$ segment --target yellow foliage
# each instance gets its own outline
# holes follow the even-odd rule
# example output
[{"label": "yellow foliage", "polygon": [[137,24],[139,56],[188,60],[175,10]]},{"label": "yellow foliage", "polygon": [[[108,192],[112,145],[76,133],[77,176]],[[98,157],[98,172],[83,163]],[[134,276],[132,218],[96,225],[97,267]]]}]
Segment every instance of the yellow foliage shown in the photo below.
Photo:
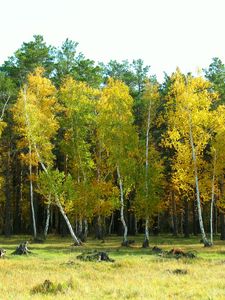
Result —
[{"label": "yellow foliage", "polygon": [[205,180],[204,177],[207,177],[205,172],[207,167],[204,162],[204,152],[207,146],[211,141],[216,128],[221,121],[216,120],[218,116],[212,109],[213,103],[218,99],[218,95],[212,91],[210,82],[199,76],[197,78],[190,75],[184,76],[178,69],[172,76],[171,81],[172,81],[167,98],[167,113],[166,117],[168,122],[168,129],[164,141],[164,146],[175,149],[172,167],[172,182],[176,190],[182,194],[188,194],[193,188],[195,184],[194,169],[190,133],[192,133],[194,148],[199,176],[202,199],[209,201],[210,180]]},{"label": "yellow foliage", "polygon": [[[59,110],[59,106],[56,99],[56,89],[49,79],[43,77],[44,69],[42,68],[37,68],[34,72],[28,75],[27,83],[21,89],[19,93],[18,99],[12,110],[14,119],[16,124],[16,130],[20,137],[18,144],[18,146],[28,152],[28,148],[30,148],[32,152],[31,157],[27,158],[27,154],[22,153],[21,158],[25,164],[30,164],[37,165],[40,158],[47,164],[51,164],[53,159],[52,148],[52,141],[59,127],[58,122],[56,118],[56,114]],[[40,156],[38,159],[36,149],[38,149]]]}]

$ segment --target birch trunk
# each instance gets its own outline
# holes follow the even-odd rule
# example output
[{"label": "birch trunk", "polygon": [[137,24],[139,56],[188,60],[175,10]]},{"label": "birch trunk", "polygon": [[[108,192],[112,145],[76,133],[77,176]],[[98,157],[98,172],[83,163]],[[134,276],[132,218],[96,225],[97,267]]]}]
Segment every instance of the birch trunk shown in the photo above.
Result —
[{"label": "birch trunk", "polygon": [[217,159],[216,155],[216,151],[215,149],[214,160],[213,168],[212,185],[211,201],[210,216],[210,241],[212,245],[213,243],[213,210],[215,199],[215,179],[216,163],[216,159]]},{"label": "birch trunk", "polygon": [[87,239],[88,231],[88,223],[86,217],[84,220],[84,241],[88,240]]},{"label": "birch trunk", "polygon": [[199,222],[202,238],[202,240],[205,246],[209,246],[209,243],[206,237],[202,216],[201,204],[200,199],[200,195],[198,178],[197,163],[197,162],[194,143],[193,138],[192,127],[191,116],[189,119],[189,135],[192,152],[192,157],[194,165],[195,182],[196,190],[197,205]]},{"label": "birch trunk", "polygon": [[[148,110],[147,122],[146,137],[146,142],[145,165],[145,179],[146,197],[146,201],[148,201],[149,192],[148,183],[148,177],[149,159],[149,136],[151,120],[151,101],[150,99]],[[145,225],[145,237],[143,245],[144,247],[148,247],[149,243],[149,218],[150,217],[146,216]]]},{"label": "birch trunk", "polygon": [[33,230],[34,238],[37,238],[36,222],[35,215],[34,205],[34,201],[33,194],[34,196],[33,189],[32,172],[31,155],[31,146],[29,146],[29,153],[30,159],[29,166],[29,170],[30,180],[29,178],[30,186],[30,200],[32,216]]},{"label": "birch trunk", "polygon": [[79,219],[79,229],[78,234],[79,238],[82,238],[83,228],[83,221],[81,216]]},{"label": "birch trunk", "polygon": [[[80,241],[79,240],[75,234],[70,222],[61,204],[60,200],[59,200],[57,195],[55,195],[56,200],[56,204],[58,207],[66,223],[72,238],[73,238],[74,242],[76,245],[80,245]],[[39,159],[40,165],[41,163],[42,168],[47,175],[49,175],[47,168],[46,168],[44,163],[43,163],[37,148],[35,144],[35,147],[36,153]]]},{"label": "birch trunk", "polygon": [[76,236],[74,232],[70,222],[59,200],[57,198],[57,206],[58,206],[61,213],[66,223],[70,233],[76,245],[80,245],[80,241],[79,240]]},{"label": "birch trunk", "polygon": [[32,156],[31,158],[32,151],[31,140],[30,125],[29,118],[27,112],[27,104],[26,91],[26,87],[24,90],[23,97],[24,103],[25,117],[28,134],[29,152],[29,163],[30,187],[30,199],[32,218],[33,228],[34,238],[38,237],[37,236],[36,223],[34,207],[33,195],[33,191],[32,172]]},{"label": "birch trunk", "polygon": [[124,214],[124,197],[123,186],[121,177],[119,167],[117,164],[117,174],[119,182],[120,192],[120,200],[121,206],[120,211],[121,221],[123,225],[124,229],[123,242],[125,244],[127,244],[128,240],[127,241],[127,236],[128,230],[127,225],[125,221]]},{"label": "birch trunk", "polygon": [[142,246],[144,247],[142,248],[148,248],[149,246],[149,220],[150,219],[146,218],[145,223],[145,238]]},{"label": "birch trunk", "polygon": [[145,222],[145,240],[149,241],[149,219],[147,218]]},{"label": "birch trunk", "polygon": [[50,215],[50,204],[48,204],[46,210],[47,215],[46,216],[46,220],[44,232],[44,237],[46,240],[47,236],[49,227]]},{"label": "birch trunk", "polygon": [[111,235],[112,229],[114,218],[114,214],[112,211],[112,213],[109,226],[108,234]]}]

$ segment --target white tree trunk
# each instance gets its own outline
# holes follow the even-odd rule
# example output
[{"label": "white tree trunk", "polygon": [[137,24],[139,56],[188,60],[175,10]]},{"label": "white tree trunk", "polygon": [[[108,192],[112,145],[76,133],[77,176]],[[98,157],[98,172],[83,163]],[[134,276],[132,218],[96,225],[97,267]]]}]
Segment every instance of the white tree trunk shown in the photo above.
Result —
[{"label": "white tree trunk", "polygon": [[145,223],[145,241],[149,241],[149,220],[150,219],[146,218]]},{"label": "white tree trunk", "polygon": [[117,174],[119,182],[120,192],[120,205],[121,203],[120,211],[121,221],[123,225],[124,229],[124,233],[123,240],[124,243],[127,243],[127,238],[128,230],[127,225],[125,221],[124,214],[124,196],[122,180],[120,173],[119,167],[117,164]]},{"label": "white tree trunk", "polygon": [[[62,215],[63,216],[68,228],[73,239],[76,244],[76,245],[80,245],[80,241],[79,240],[76,236],[69,220],[61,204],[60,200],[59,200],[57,195],[55,195],[56,197],[56,204],[58,207]],[[40,165],[41,163],[42,168],[47,175],[49,174],[47,169],[41,158],[37,148],[35,144],[35,148],[37,155],[39,159]]]},{"label": "white tree trunk", "polygon": [[59,200],[57,198],[57,206],[58,206],[61,213],[66,223],[72,237],[76,245],[80,245],[80,241],[79,240],[76,236],[69,220]]},{"label": "white tree trunk", "polygon": [[50,204],[48,204],[46,210],[47,213],[45,227],[44,232],[44,236],[46,239],[48,232],[49,227],[50,215]]},{"label": "white tree trunk", "polygon": [[146,136],[146,149],[145,166],[145,175],[146,191],[146,197],[148,197],[148,174],[149,158],[148,159],[149,151],[149,135],[151,119],[151,102],[150,100],[148,111],[147,123]]},{"label": "white tree trunk", "polygon": [[[25,87],[23,95],[24,105],[25,117],[27,129],[28,134],[29,152],[29,163],[30,187],[30,198],[31,208],[32,218],[33,228],[34,238],[38,237],[37,236],[36,223],[34,207],[33,195],[33,191],[32,172],[32,156],[31,158],[32,152],[31,140],[30,131],[30,125],[29,118],[27,112],[27,102],[26,93],[26,89]],[[4,112],[3,113],[4,115]]]},{"label": "white tree trunk", "polygon": [[194,165],[195,182],[196,188],[197,205],[198,211],[199,223],[202,236],[202,238],[204,245],[209,245],[209,243],[206,237],[202,216],[201,204],[200,199],[200,195],[198,179],[197,162],[196,156],[194,143],[193,139],[192,126],[191,117],[190,115],[189,122],[189,133],[190,141],[192,152],[192,157]]},{"label": "white tree trunk", "polygon": [[[36,221],[35,216],[34,203],[33,194],[34,196],[33,190],[32,173],[32,166],[30,161],[29,166],[29,170],[30,180],[29,178],[30,184],[30,198],[31,210],[32,216],[33,230],[34,238],[37,238]],[[31,147],[29,150],[29,154],[31,155],[31,149],[30,151]]]},{"label": "white tree trunk", "polygon": [[82,237],[83,229],[83,220],[81,216],[79,219],[79,231],[78,232],[80,233],[77,235],[81,238]]},{"label": "white tree trunk", "polygon": [[[146,201],[148,201],[149,192],[148,183],[148,175],[149,157],[149,136],[151,120],[151,101],[150,99],[148,110],[147,122],[146,137],[146,149],[145,166],[145,179],[146,197]],[[148,244],[149,238],[149,216],[146,216],[145,225],[145,242],[147,242]]]},{"label": "white tree trunk", "polygon": [[210,239],[212,245],[213,243],[213,210],[215,199],[215,178],[216,164],[217,154],[216,156],[216,151],[215,149],[214,160],[213,168],[212,185],[211,201],[210,218]]},{"label": "white tree trunk", "polygon": [[112,211],[112,213],[109,226],[108,234],[111,235],[112,229],[114,218],[114,214]]},{"label": "white tree trunk", "polygon": [[6,108],[7,105],[10,99],[10,95],[9,95],[6,100],[3,106],[0,118],[0,121],[3,121],[4,116]]},{"label": "white tree trunk", "polygon": [[88,233],[88,222],[86,218],[84,220],[84,241],[86,241]]}]

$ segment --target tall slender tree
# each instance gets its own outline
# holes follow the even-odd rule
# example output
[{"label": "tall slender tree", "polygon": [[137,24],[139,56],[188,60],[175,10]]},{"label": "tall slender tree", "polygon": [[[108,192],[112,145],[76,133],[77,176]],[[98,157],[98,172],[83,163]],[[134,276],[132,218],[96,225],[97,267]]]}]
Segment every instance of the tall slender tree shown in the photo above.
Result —
[{"label": "tall slender tree", "polygon": [[[59,107],[55,96],[56,94],[56,90],[49,79],[43,77],[44,70],[41,68],[37,68],[34,73],[30,74],[26,85],[24,85],[20,92],[17,103],[14,105],[13,110],[14,119],[17,126],[16,130],[20,136],[20,140],[18,144],[19,148],[22,150],[21,154],[21,158],[29,168],[30,194],[30,198],[34,235],[35,239],[37,235],[36,222],[33,199],[34,190],[33,186],[34,178],[33,168],[38,168],[39,163],[45,173],[50,177],[48,169],[53,166],[53,161],[54,157],[52,152],[53,148],[52,140],[55,136],[59,126],[55,115]],[[57,198],[57,204],[70,229],[70,224],[61,204],[59,198]]]},{"label": "tall slender tree", "polygon": [[127,236],[128,234],[128,229],[124,211],[126,204],[125,196],[127,191],[130,189],[133,183],[132,175],[135,167],[135,162],[134,158],[137,150],[137,144],[138,138],[133,122],[132,108],[133,104],[133,100],[129,93],[128,87],[120,81],[112,79],[109,79],[107,85],[103,90],[97,106],[98,118],[98,134],[100,142],[108,154],[111,168],[116,171],[118,183],[120,191],[120,218],[124,229],[123,242],[124,246],[128,244]]},{"label": "tall slender tree", "polygon": [[[163,172],[162,163],[158,152],[156,149],[152,131],[153,125],[156,121],[156,116],[157,108],[159,104],[159,94],[158,87],[155,83],[147,81],[145,89],[142,99],[143,121],[140,125],[140,153],[142,157],[140,157],[139,165],[140,173],[137,180],[137,188],[135,205],[135,209],[137,214],[139,218],[143,218],[145,223],[145,237],[143,245],[145,247],[149,247],[149,233],[150,219],[155,215],[159,208],[160,196],[160,189],[162,186],[163,177],[162,172]],[[144,180],[140,180],[141,177]]]},{"label": "tall slender tree", "polygon": [[203,223],[200,192],[199,185],[199,169],[202,158],[205,149],[212,137],[213,121],[211,107],[216,97],[215,93],[209,91],[210,83],[201,77],[185,76],[178,70],[172,75],[172,84],[169,91],[167,107],[168,109],[168,121],[167,144],[174,148],[176,152],[179,152],[183,145],[189,149],[189,155],[188,160],[190,161],[191,156],[191,167],[193,170],[193,176],[195,184],[199,223],[203,242],[206,246],[210,244],[207,239]]}]

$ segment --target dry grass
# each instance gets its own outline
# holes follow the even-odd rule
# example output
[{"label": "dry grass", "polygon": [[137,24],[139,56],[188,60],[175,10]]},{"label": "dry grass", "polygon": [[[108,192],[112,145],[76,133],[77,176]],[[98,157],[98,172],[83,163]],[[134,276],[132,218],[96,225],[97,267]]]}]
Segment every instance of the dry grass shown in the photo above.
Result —
[{"label": "dry grass", "polygon": [[[170,249],[175,246],[187,250],[194,250],[198,252],[198,258],[193,260],[189,259],[172,259],[160,257],[151,253],[150,249],[141,249],[141,237],[134,237],[138,242],[131,248],[120,248],[120,239],[115,237],[110,238],[103,244],[95,240],[91,240],[81,248],[71,246],[70,239],[52,237],[43,244],[31,244],[30,248],[34,254],[27,256],[15,256],[9,255],[25,237],[17,237],[9,239],[0,239],[0,247],[4,247],[8,251],[5,259],[0,260],[0,300],[6,300],[11,299],[15,300],[38,299],[89,299],[93,300],[106,299],[180,299],[225,299],[225,283],[224,279],[225,269],[225,245],[218,240],[213,248],[205,248],[195,239],[185,240],[181,238],[175,239],[168,237],[153,238],[152,246],[157,245],[166,249]],[[109,251],[109,256],[115,259],[115,263],[99,262],[81,262],[75,258],[82,250],[103,249]],[[62,285],[62,289],[43,293],[32,294],[31,290],[46,280],[51,281],[55,286]],[[175,269],[186,270],[188,274],[173,274]]]}]

